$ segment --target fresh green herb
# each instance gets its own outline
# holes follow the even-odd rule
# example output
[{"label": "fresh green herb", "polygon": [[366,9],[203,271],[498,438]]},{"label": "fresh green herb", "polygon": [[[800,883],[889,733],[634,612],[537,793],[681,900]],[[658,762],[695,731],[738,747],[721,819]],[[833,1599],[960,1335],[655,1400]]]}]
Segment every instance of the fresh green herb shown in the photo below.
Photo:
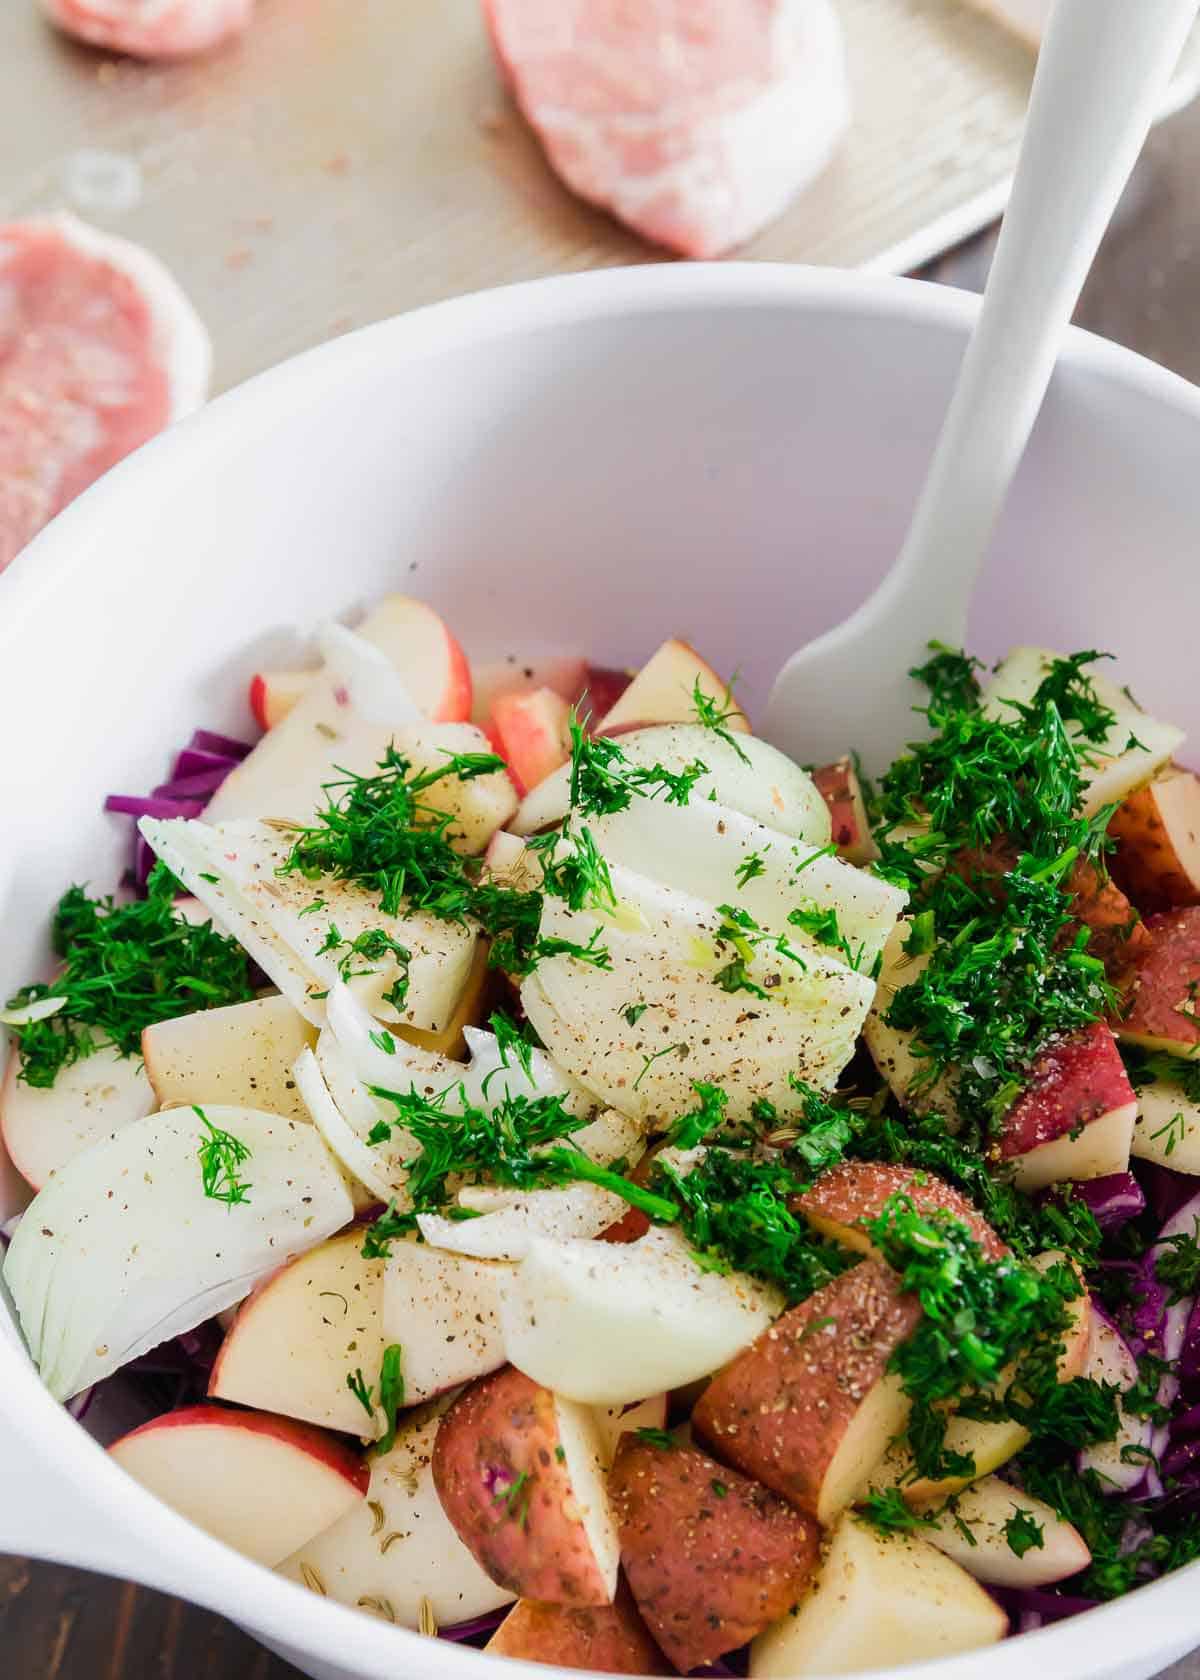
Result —
[{"label": "fresh green herb", "polygon": [[1192,1233],[1179,1232],[1160,1240],[1154,1268],[1158,1281],[1169,1290],[1168,1303],[1172,1304],[1196,1294],[1200,1284],[1200,1216],[1193,1221]]},{"label": "fresh green herb", "polygon": [[1150,1135],[1153,1141],[1164,1139],[1163,1153],[1168,1157],[1173,1153],[1175,1148],[1183,1141],[1187,1133],[1187,1122],[1183,1112],[1178,1112],[1167,1122]]},{"label": "fresh green herb", "polygon": [[698,781],[708,773],[708,767],[697,758],[678,772],[670,771],[660,764],[650,767],[633,765],[627,758],[618,741],[610,737],[588,737],[578,717],[573,716],[569,724],[572,746],[570,782],[570,802],[573,811],[580,815],[612,814],[629,808],[634,797],[664,798],[670,804],[687,805]]},{"label": "fresh green herb", "polygon": [[729,1490],[728,1484],[714,1477],[710,1482],[711,1489],[715,1497],[723,1500],[728,1496]]},{"label": "fresh green herb", "polygon": [[675,1437],[667,1430],[650,1427],[639,1427],[635,1432],[638,1440],[662,1450],[670,1450],[676,1448],[679,1444]]},{"label": "fresh green herb", "polygon": [[865,947],[861,942],[855,949],[840,928],[837,909],[832,907],[823,908],[814,904],[794,908],[788,915],[789,924],[810,935],[819,943],[839,951],[844,955],[848,967],[856,971],[861,969],[865,954]]},{"label": "fresh green herb", "polygon": [[641,1069],[633,1082],[633,1090],[639,1089],[646,1075],[654,1064],[662,1058],[673,1055],[682,1060],[686,1058],[690,1052],[690,1048],[688,1044],[681,1042],[667,1046],[657,1052],[649,1055],[645,1058]]},{"label": "fresh green herb", "polygon": [[1013,1513],[1004,1524],[1005,1537],[1011,1550],[1019,1559],[1032,1549],[1045,1549],[1044,1528],[1027,1509],[1015,1506]]},{"label": "fresh green herb", "polygon": [[346,1386],[367,1414],[374,1423],[374,1406],[371,1387],[365,1381],[360,1367],[353,1372],[346,1375]]},{"label": "fresh green herb", "polygon": [[937,1525],[937,1515],[919,1513],[908,1506],[899,1488],[892,1487],[885,1490],[870,1492],[862,1503],[860,1516],[884,1535],[915,1533]]},{"label": "fresh green herb", "polygon": [[415,1215],[410,1212],[400,1213],[393,1201],[385,1211],[366,1227],[361,1252],[364,1259],[388,1258],[392,1241],[403,1239],[417,1228]]},{"label": "fresh green herb", "polygon": [[621,1013],[630,1027],[634,1027],[646,1012],[648,1005],[643,1003],[627,1006]]},{"label": "fresh green herb", "polygon": [[748,854],[737,867],[735,874],[736,884],[739,889],[744,889],[751,881],[760,877],[766,872],[766,864],[763,855],[756,851]]},{"label": "fresh green herb", "polygon": [[539,861],[543,876],[543,890],[548,894],[561,899],[573,910],[616,908],[616,899],[608,864],[598,850],[591,830],[585,826],[555,830],[527,842],[528,847]]},{"label": "fresh green herb", "polygon": [[[318,954],[344,951],[338,959],[339,975],[344,982],[378,973],[377,965],[389,956],[394,958],[399,970],[398,977],[383,995],[384,1000],[400,1010],[404,1008],[409,987],[409,968],[412,958],[411,951],[381,928],[366,929],[352,940],[343,937],[336,925],[331,923]],[[372,966],[356,967],[356,961],[364,962]]]},{"label": "fresh green herb", "polygon": [[669,1142],[674,1146],[685,1150],[694,1148],[710,1139],[724,1127],[728,1102],[727,1093],[721,1088],[705,1082],[693,1082],[693,1088],[700,1102],[697,1108],[675,1120],[668,1133]]},{"label": "fresh green herb", "polygon": [[370,1040],[375,1046],[386,1054],[395,1055],[396,1043],[394,1036],[385,1029],[381,1029],[373,1030],[368,1035]]},{"label": "fresh green herb", "polygon": [[529,1471],[523,1470],[502,1488],[498,1488],[493,1495],[493,1502],[504,1507],[507,1517],[523,1529],[527,1527],[532,1484],[534,1479]]},{"label": "fresh green herb", "polygon": [[395,1444],[397,1432],[397,1414],[405,1404],[405,1381],[402,1368],[403,1352],[401,1344],[391,1344],[384,1349],[381,1364],[379,1382],[379,1405],[385,1419],[385,1432],[375,1445],[375,1452],[382,1455],[392,1450]]},{"label": "fresh green herb", "polygon": [[228,1132],[213,1125],[201,1107],[192,1105],[204,1128],[197,1152],[201,1167],[203,1193],[207,1198],[223,1202],[229,1207],[249,1202],[248,1186],[238,1177],[238,1170],[251,1156],[252,1152],[246,1144]]},{"label": "fresh green herb", "polygon": [[534,1047],[514,1020],[503,1009],[492,1013],[489,1018],[489,1028],[495,1037],[502,1067],[508,1069],[515,1063],[521,1070],[529,1084],[533,1084],[532,1052]]},{"label": "fresh green herb", "polygon": [[109,1043],[124,1057],[139,1053],[143,1028],[193,1011],[245,1001],[254,996],[249,959],[238,944],[206,923],[192,924],[176,913],[176,881],[161,862],[151,871],[145,899],[118,905],[111,897],[91,898],[82,886],[72,886],[58,903],[52,927],[53,949],[65,962],[55,981],[24,986],[7,1001],[10,1011],[61,998],[61,1007],[43,1018],[12,1027],[20,1055],[19,1079],[35,1088],[51,1088],[61,1070]]},{"label": "fresh green herb", "polygon": [[744,715],[734,701],[732,685],[726,686],[723,696],[720,700],[703,692],[698,677],[692,691],[693,710],[697,723],[710,730],[728,745],[744,764],[750,764],[750,758],[729,727],[733,720],[740,720],[744,724]]}]

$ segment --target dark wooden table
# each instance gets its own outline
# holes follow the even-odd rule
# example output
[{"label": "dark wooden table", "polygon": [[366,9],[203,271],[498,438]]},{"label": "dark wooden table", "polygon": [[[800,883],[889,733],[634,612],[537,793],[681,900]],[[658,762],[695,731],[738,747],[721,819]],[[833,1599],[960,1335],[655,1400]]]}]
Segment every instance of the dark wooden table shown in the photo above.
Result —
[{"label": "dark wooden table", "polygon": [[[0,1558],[0,1670],[7,1680],[297,1680],[296,1670],[273,1658],[220,1618],[152,1592],[57,1566]],[[1200,109],[1199,105],[1172,120],[1153,136],[1084,295],[1078,318],[1088,328],[1142,352],[1192,380],[1200,381]],[[985,235],[936,263],[930,273],[942,282],[978,289],[985,278],[995,236]],[[1168,1671],[1172,1680],[1200,1680],[1199,1653]]]}]

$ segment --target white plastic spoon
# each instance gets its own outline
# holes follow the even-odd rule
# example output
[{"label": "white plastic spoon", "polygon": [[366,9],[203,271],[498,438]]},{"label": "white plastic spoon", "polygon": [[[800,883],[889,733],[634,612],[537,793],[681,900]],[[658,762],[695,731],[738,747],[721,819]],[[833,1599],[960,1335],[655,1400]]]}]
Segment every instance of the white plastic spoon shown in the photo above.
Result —
[{"label": "white plastic spoon", "polygon": [[907,672],[922,661],[929,640],[963,646],[971,593],[1008,490],[1029,439],[1080,291],[1198,11],[1200,0],[1057,0],[1040,53],[1014,185],[982,308],[906,541],[895,563],[873,594],[848,619],[794,654],[776,679],[766,713],[765,736],[803,761],[822,762],[855,747],[870,772],[880,772],[917,731],[911,709],[919,694]]}]

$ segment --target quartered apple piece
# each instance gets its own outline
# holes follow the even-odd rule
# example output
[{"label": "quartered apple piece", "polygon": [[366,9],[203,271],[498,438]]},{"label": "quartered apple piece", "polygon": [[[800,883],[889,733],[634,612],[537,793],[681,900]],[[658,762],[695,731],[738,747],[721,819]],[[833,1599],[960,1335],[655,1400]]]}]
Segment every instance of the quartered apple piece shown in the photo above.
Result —
[{"label": "quartered apple piece", "polygon": [[790,1608],[806,1587],[816,1566],[821,1537],[817,1525],[756,1483],[687,1445],[657,1445],[627,1435],[621,1442],[609,1481],[620,1534],[622,1563],[639,1612],[661,1650],[682,1673],[705,1666],[747,1642]]},{"label": "quartered apple piece", "polygon": [[508,1366],[468,1388],[440,1419],[433,1454],[433,1477],[444,1511],[460,1538],[492,1580],[540,1602],[584,1606],[608,1605],[614,1600],[619,1560],[619,1543],[605,1481],[602,1443],[597,1424],[590,1411],[550,1391]]},{"label": "quartered apple piece", "polygon": [[[1035,1588],[1061,1581],[1087,1568],[1092,1556],[1079,1531],[1044,1502],[995,1476],[987,1476],[956,1495],[948,1509],[936,1511],[934,1525],[920,1530],[923,1538],[953,1560],[977,1580],[993,1585],[1015,1588]],[[1019,1552],[1010,1544],[1010,1526],[1015,1520],[1024,1523],[1029,1547]]]},{"label": "quartered apple piece", "polygon": [[[911,1453],[904,1442],[893,1443],[870,1476],[870,1488],[879,1492],[898,1486],[909,1505],[920,1506],[955,1495],[971,1483],[999,1468],[1029,1444],[1029,1430],[1011,1418],[992,1422],[950,1416],[945,1435],[946,1454],[961,1454],[973,1460],[974,1473],[933,1480],[916,1475]],[[1069,1324],[1064,1334],[1056,1369],[1059,1382],[1067,1382],[1082,1374],[1087,1363],[1092,1315],[1090,1298],[1085,1290],[1068,1305]],[[1043,1270],[1063,1262],[1063,1256],[1055,1250],[1037,1256],[1029,1263]],[[999,1388],[1013,1379],[1010,1371]]]},{"label": "quartered apple piece", "polygon": [[417,1404],[498,1369],[507,1358],[499,1325],[499,1303],[512,1280],[513,1267],[448,1252],[415,1240],[393,1241],[385,1266],[382,1303],[382,1334],[384,1343],[397,1343],[404,1348],[403,1366],[407,1404]]},{"label": "quartered apple piece", "polygon": [[[681,773],[698,762],[707,767],[694,784],[691,803],[711,800],[738,811],[769,828],[820,847],[830,843],[831,821],[827,806],[809,775],[789,758],[757,737],[739,735],[733,741],[699,724],[679,723],[642,728],[620,736],[619,745],[627,763],[648,770],[660,765],[673,773]],[[570,809],[570,769],[564,765],[526,796],[509,827],[519,835],[530,835],[561,822]]]},{"label": "quartered apple piece", "polygon": [[610,873],[616,904],[573,912],[561,899],[545,899],[540,933],[585,947],[593,937],[608,954],[608,966],[597,966],[567,955],[544,958],[521,986],[522,1005],[541,1040],[566,1072],[619,1111],[640,1119],[686,1112],[694,1099],[694,1081],[715,1082],[728,1093],[730,1119],[747,1119],[756,1100],[770,1100],[784,1116],[800,1109],[794,1078],[830,1090],[850,1057],[875,991],[874,981],[817,949],[782,956],[772,935],[743,936],[720,909],[615,865]]},{"label": "quartered apple piece", "polygon": [[[10,1246],[4,1270],[32,1354],[51,1393],[64,1400],[158,1345],[237,1302],[292,1255],[308,1250],[350,1221],[354,1207],[336,1164],[314,1127],[256,1111],[212,1106],[198,1113],[190,1107],[168,1110],[135,1122],[68,1163],[35,1198]],[[240,1159],[219,1155],[245,1194],[231,1206],[228,1176],[214,1186],[227,1196],[207,1194],[202,1149],[215,1132],[238,1142],[247,1153]]]},{"label": "quartered apple piece", "polygon": [[880,854],[872,836],[862,785],[853,761],[847,756],[831,764],[816,768],[811,773],[814,782],[829,808],[832,827],[832,838],[840,856],[853,865],[861,867],[873,862]]},{"label": "quartered apple piece", "polygon": [[[1119,803],[1168,764],[1185,737],[1181,730],[1159,722],[1135,704],[1125,690],[1091,670],[1088,675],[1100,704],[1114,713],[1114,721],[1101,743],[1082,742],[1081,773],[1085,788],[1083,814],[1093,816],[1107,805]],[[1012,650],[983,688],[983,709],[988,716],[1002,720],[1015,718],[1014,704],[1029,704],[1058,656],[1037,647],[1019,647]],[[1068,723],[1068,732],[1078,738],[1079,725]]]},{"label": "quartered apple piece", "polygon": [[713,703],[725,729],[748,734],[749,722],[731,698],[731,689],[689,644],[673,637],[664,643],[636,675],[621,696],[596,725],[596,733],[613,734],[657,724],[686,723],[697,720],[696,693]]},{"label": "quartered apple piece", "polygon": [[795,1609],[753,1641],[750,1664],[751,1680],[797,1680],[801,1677],[867,1672],[949,1657],[999,1642],[1008,1631],[1008,1618],[996,1602],[960,1566],[923,1539],[908,1535],[884,1536],[855,1515],[842,1517],[812,1588]]},{"label": "quartered apple piece", "polygon": [[316,1042],[316,1031],[283,995],[275,995],[221,1008],[196,1012],[152,1025],[143,1031],[141,1043],[142,1059],[159,1107],[207,1102],[258,1108],[290,1118],[307,1119],[307,1111],[295,1087],[291,1068],[303,1048]]},{"label": "quartered apple piece", "polygon": [[395,1446],[385,1454],[371,1456],[367,1500],[297,1550],[279,1566],[281,1573],[316,1593],[412,1629],[422,1626],[422,1604],[426,1599],[439,1625],[447,1626],[491,1612],[512,1601],[513,1592],[493,1584],[458,1537],[444,1513],[432,1478],[431,1461],[439,1416],[426,1410],[402,1418]]},{"label": "quartered apple piece", "polygon": [[1137,965],[1133,986],[1115,1030],[1120,1040],[1185,1058],[1200,1055],[1200,906],[1191,906],[1151,916],[1145,924],[1152,945]]},{"label": "quartered apple piece", "polygon": [[[870,976],[906,902],[905,892],[826,853],[825,848],[794,840],[726,806],[704,800],[681,807],[656,800],[635,799],[625,811],[588,819],[587,826],[604,859],[716,906],[728,902],[749,913],[762,927],[784,936],[799,950],[817,950]],[[822,940],[803,923],[805,912],[835,911],[841,945]]]},{"label": "quartered apple piece", "polygon": [[[470,717],[472,704],[471,672],[466,656],[439,616],[426,603],[399,594],[386,597],[357,625],[356,633],[383,654],[405,685],[419,711],[435,722],[464,721]],[[276,671],[257,674],[250,684],[250,706],[263,729],[273,728],[295,707],[320,674],[314,671]]]},{"label": "quartered apple piece", "polygon": [[1017,1187],[1030,1192],[1058,1182],[1088,1180],[1127,1171],[1137,1109],[1136,1098],[1110,1028],[1099,1021],[1050,1046],[1036,1058],[1024,1090],[999,1123],[1000,1156],[1012,1166]]},{"label": "quartered apple piece", "polygon": [[1143,914],[1200,904],[1200,778],[1192,771],[1173,766],[1125,800],[1110,820],[1109,832],[1119,843],[1110,865],[1127,894]]},{"label": "quartered apple piece", "polygon": [[808,1191],[797,1198],[793,1207],[815,1230],[850,1249],[877,1256],[863,1227],[866,1222],[880,1218],[888,1201],[895,1195],[907,1197],[919,1214],[947,1213],[965,1225],[988,1259],[999,1259],[1010,1251],[963,1193],[928,1172],[892,1163],[847,1161],[821,1175]]},{"label": "quartered apple piece", "polygon": [[[151,846],[240,943],[302,1016],[317,1027],[325,1021],[325,997],[340,978],[349,953],[353,976],[348,985],[377,1018],[435,1032],[452,1018],[471,971],[477,940],[475,931],[419,911],[386,916],[374,895],[350,883],[324,878],[314,883],[298,872],[280,872],[291,852],[287,831],[261,821],[212,826],[204,822],[143,818],[140,829]],[[374,931],[386,936],[387,948],[371,958],[350,955],[349,944]],[[396,945],[409,954],[402,968],[395,952]],[[407,989],[394,990],[407,977]]]},{"label": "quartered apple piece", "polygon": [[147,1115],[155,1107],[155,1093],[138,1056],[123,1056],[109,1045],[62,1068],[50,1088],[33,1087],[19,1078],[21,1058],[15,1049],[11,1052],[0,1089],[0,1133],[10,1160],[33,1190],[40,1190],[53,1175],[94,1144]]},{"label": "quartered apple piece", "polygon": [[370,1389],[375,1387],[385,1345],[381,1317],[384,1287],[384,1262],[362,1256],[363,1231],[354,1227],[294,1259],[267,1280],[241,1305],[213,1366],[208,1389],[209,1397],[295,1418],[372,1440],[382,1432],[382,1418],[368,1415],[346,1380],[359,1371]]},{"label": "quartered apple piece", "polygon": [[288,1417],[199,1405],[163,1415],[120,1439],[109,1450],[116,1462],[147,1489],[198,1526],[258,1563],[274,1567],[300,1546],[363,1505],[370,1474],[360,1455],[335,1437]]},{"label": "quartered apple piece", "polygon": [[541,688],[530,693],[502,696],[495,701],[487,731],[507,765],[520,796],[541,783],[571,757],[571,743],[569,730],[570,708],[566,700],[549,688]]},{"label": "quartered apple piece", "polygon": [[880,1262],[865,1259],[782,1317],[712,1379],[692,1414],[695,1434],[729,1462],[826,1526],[863,1492],[891,1442],[904,1428],[910,1404],[889,1364],[897,1348],[912,1334],[922,1314],[917,1297],[900,1293],[898,1276]]},{"label": "quartered apple piece", "polygon": [[599,1241],[556,1242],[535,1237],[500,1302],[500,1319],[507,1356],[522,1370],[559,1393],[592,1405],[619,1405],[640,1400],[647,1392],[674,1389],[716,1370],[750,1343],[782,1311],[783,1301],[775,1290],[739,1273],[719,1274],[699,1268],[687,1243],[677,1231],[654,1228],[636,1243],[621,1246]]},{"label": "quartered apple piece", "polygon": [[676,1670],[665,1662],[641,1619],[626,1583],[620,1582],[611,1606],[582,1607],[542,1604],[524,1598],[515,1605],[484,1648],[493,1655],[592,1672],[646,1676],[675,1674]]}]

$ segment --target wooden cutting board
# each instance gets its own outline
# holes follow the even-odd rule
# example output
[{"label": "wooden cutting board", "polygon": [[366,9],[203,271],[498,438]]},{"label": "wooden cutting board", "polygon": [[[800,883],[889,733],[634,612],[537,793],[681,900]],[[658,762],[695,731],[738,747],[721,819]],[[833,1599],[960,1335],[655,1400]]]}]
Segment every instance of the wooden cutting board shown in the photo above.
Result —
[{"label": "wooden cutting board", "polygon": [[[661,256],[561,189],[497,82],[475,0],[260,0],[256,23],[242,42],[201,62],[149,67],[72,46],[44,26],[34,0],[1,0],[0,22],[0,217],[66,208],[152,247],[173,267],[213,331],[218,390],[342,331],[452,294],[552,273],[656,260]],[[998,213],[1005,200],[1033,65],[1029,49],[957,0],[838,0],[847,35],[857,114],[853,131],[826,174],[744,256],[903,271],[933,256]],[[1196,90],[1197,55],[1192,54],[1172,93],[1172,107]]]}]

